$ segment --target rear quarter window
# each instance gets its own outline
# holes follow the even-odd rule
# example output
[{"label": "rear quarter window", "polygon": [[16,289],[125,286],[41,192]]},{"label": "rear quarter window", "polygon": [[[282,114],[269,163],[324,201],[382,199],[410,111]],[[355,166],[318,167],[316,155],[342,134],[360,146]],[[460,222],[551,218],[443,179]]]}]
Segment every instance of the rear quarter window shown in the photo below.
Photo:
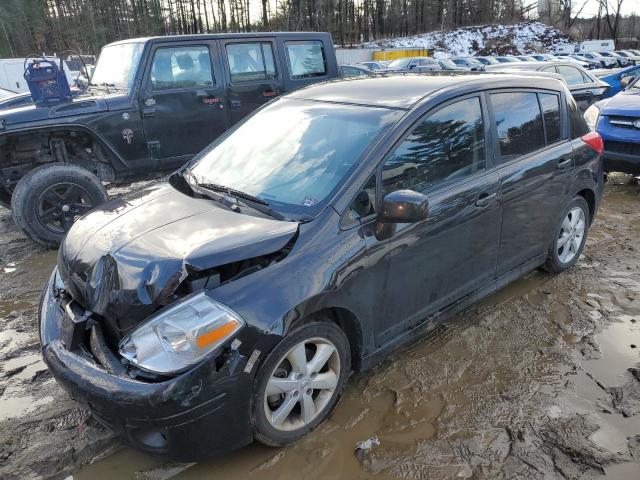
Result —
[{"label": "rear quarter window", "polygon": [[581,112],[572,96],[568,95],[567,98],[567,103],[569,115],[571,138],[573,139],[581,137],[586,134],[590,132],[590,130],[585,121]]},{"label": "rear quarter window", "polygon": [[286,54],[291,79],[311,78],[316,77],[325,76],[327,71],[327,62],[324,47],[321,41],[293,41],[285,42]]}]

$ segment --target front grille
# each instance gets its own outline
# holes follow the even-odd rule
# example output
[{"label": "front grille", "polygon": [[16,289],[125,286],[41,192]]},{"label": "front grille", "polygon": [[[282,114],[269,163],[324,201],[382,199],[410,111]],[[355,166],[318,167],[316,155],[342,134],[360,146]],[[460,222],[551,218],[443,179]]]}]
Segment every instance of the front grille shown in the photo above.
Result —
[{"label": "front grille", "polygon": [[615,141],[609,141],[605,140],[605,152],[609,152],[613,153],[633,155],[640,155],[640,144],[623,142]]},{"label": "front grille", "polygon": [[633,122],[640,120],[640,118],[623,116],[609,116],[609,121],[610,125],[617,128],[632,129],[637,129]]}]

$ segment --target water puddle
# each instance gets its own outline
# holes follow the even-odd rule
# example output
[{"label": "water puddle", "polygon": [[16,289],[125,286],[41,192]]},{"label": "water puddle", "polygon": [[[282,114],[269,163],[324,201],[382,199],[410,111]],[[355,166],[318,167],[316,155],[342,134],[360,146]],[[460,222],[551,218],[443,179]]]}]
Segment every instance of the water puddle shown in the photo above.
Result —
[{"label": "water puddle", "polygon": [[627,369],[636,365],[640,360],[640,325],[637,321],[633,322],[630,320],[637,320],[637,317],[626,316],[620,317],[621,321],[613,323],[603,329],[600,333],[594,336],[603,359],[582,360],[583,368],[600,383],[606,386],[614,386],[624,382]]}]

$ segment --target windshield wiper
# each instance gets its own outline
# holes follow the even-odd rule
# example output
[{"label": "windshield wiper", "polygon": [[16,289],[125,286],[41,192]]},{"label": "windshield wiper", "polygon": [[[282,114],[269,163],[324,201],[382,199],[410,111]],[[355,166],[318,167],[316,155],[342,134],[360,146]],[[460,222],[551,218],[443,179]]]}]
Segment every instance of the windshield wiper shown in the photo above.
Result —
[{"label": "windshield wiper", "polygon": [[217,193],[221,193],[233,198],[237,201],[239,199],[246,205],[260,212],[278,220],[288,220],[286,217],[270,208],[268,202],[260,198],[247,193],[218,184],[206,183],[196,183],[197,187]]}]

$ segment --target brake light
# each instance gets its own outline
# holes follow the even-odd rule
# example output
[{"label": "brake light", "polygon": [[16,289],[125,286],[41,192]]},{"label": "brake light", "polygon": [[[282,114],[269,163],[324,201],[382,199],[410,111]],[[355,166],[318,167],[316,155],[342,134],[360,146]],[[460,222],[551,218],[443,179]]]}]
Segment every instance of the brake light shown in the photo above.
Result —
[{"label": "brake light", "polygon": [[596,132],[591,132],[581,137],[581,140],[594,150],[599,154],[602,155],[604,151],[604,143],[602,138],[600,134]]}]

